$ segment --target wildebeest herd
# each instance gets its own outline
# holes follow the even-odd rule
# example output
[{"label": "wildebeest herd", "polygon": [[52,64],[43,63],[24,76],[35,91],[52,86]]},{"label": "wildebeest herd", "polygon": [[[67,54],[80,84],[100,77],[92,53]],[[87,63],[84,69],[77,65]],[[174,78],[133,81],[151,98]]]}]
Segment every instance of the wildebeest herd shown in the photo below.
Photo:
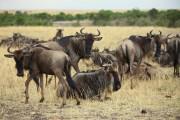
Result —
[{"label": "wildebeest herd", "polygon": [[[41,89],[41,97],[40,102],[44,102],[44,91],[43,74],[48,75],[53,75],[59,79],[58,83],[57,92],[57,96],[61,97],[63,98],[62,107],[66,104],[66,99],[71,97],[76,99],[77,105],[81,104],[79,98],[84,99],[92,99],[97,98],[102,101],[109,98],[109,94],[120,89],[122,84],[121,82],[124,78],[123,75],[125,74],[134,75],[135,71],[142,68],[144,65],[143,69],[146,75],[151,79],[151,74],[150,69],[152,65],[146,62],[142,62],[144,57],[148,56],[163,66],[166,65],[174,67],[174,76],[179,78],[180,52],[180,37],[178,34],[174,36],[171,34],[166,36],[162,34],[161,30],[158,34],[153,33],[152,29],[146,36],[131,35],[127,38],[113,50],[110,50],[107,48],[100,52],[98,48],[93,49],[93,42],[102,40],[101,33],[97,28],[97,34],[89,33],[85,33],[84,30],[86,28],[82,28],[79,32],[77,32],[73,35],[67,36],[63,36],[63,29],[58,29],[57,34],[53,38],[48,41],[44,41],[36,39],[34,39],[24,36],[19,33],[14,33],[12,38],[5,39],[0,41],[0,46],[8,46],[7,50],[8,54],[3,55],[8,58],[14,58],[16,66],[17,72],[17,76],[22,77],[24,76],[24,69],[28,72],[27,76],[27,80],[25,82],[25,103],[28,103],[29,95],[29,84],[32,79],[35,82],[38,90]],[[96,66],[99,66],[98,69],[84,71],[80,71],[78,64],[81,59],[88,59],[90,58]],[[71,72],[71,66],[75,69],[76,73],[72,77]],[[14,47],[19,49],[12,51],[11,48]],[[131,82],[131,88],[133,88],[132,81]],[[47,78],[46,83],[47,85]]]}]

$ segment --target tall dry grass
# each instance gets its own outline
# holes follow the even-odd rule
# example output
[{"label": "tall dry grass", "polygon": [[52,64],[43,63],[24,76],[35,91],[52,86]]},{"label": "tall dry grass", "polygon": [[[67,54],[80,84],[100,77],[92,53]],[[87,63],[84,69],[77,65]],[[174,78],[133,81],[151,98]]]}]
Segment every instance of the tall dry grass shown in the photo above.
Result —
[{"label": "tall dry grass", "polygon": [[[106,116],[108,116],[118,111],[120,115],[124,114],[123,115],[128,118],[132,116],[136,110],[143,108],[147,108],[153,110],[158,110],[170,108],[180,108],[180,79],[172,76],[173,73],[172,68],[161,68],[159,65],[148,60],[155,66],[157,67],[157,76],[152,79],[154,80],[140,80],[135,77],[125,77],[125,79],[122,83],[122,88],[117,92],[112,94],[112,101],[101,102],[88,100],[86,101],[82,101],[82,105],[83,111],[80,110],[76,111],[76,108],[72,108],[64,110],[64,114],[79,115],[87,115],[86,110],[94,110],[98,113],[99,112]],[[4,54],[7,53],[6,48],[0,48],[0,61],[1,65],[0,70],[0,100],[5,100],[24,101],[24,83],[27,77],[21,78],[17,78],[16,73],[15,64],[13,59],[4,58]],[[160,30],[165,34],[171,33],[175,34],[180,32],[180,28],[174,29],[170,28],[154,27],[86,27],[85,31],[95,33],[97,28],[101,31],[103,38],[101,42],[96,42],[94,46],[102,49],[106,47],[113,49],[119,45],[122,41],[122,40],[130,35],[135,34],[140,35],[144,35],[152,29],[156,32]],[[52,38],[56,32],[57,27],[0,27],[0,36],[6,37],[7,36],[12,36],[12,32],[19,32],[23,34],[31,37],[38,38],[45,40]],[[45,88],[45,103],[51,104],[55,103],[59,103],[55,95],[54,83],[52,80],[52,84]],[[40,93],[37,94],[35,84],[33,81],[30,84],[30,102],[36,104],[40,98]],[[64,35],[68,35],[73,34],[81,28],[77,27],[65,27]],[[130,88],[130,79],[133,79],[135,88],[132,91]],[[86,69],[81,60],[80,65],[82,69]],[[165,98],[169,96],[172,98]],[[133,112],[129,112],[133,109]],[[76,102],[74,101],[68,101],[71,102]]]}]

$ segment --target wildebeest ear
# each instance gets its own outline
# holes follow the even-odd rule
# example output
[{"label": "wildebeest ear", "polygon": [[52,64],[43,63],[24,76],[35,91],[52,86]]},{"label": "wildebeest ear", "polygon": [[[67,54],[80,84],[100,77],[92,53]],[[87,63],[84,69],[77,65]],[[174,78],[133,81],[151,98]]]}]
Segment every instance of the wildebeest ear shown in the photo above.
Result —
[{"label": "wildebeest ear", "polygon": [[9,58],[13,58],[15,56],[12,54],[4,54],[5,57]]},{"label": "wildebeest ear", "polygon": [[103,37],[98,37],[93,40],[97,41],[100,41]]}]

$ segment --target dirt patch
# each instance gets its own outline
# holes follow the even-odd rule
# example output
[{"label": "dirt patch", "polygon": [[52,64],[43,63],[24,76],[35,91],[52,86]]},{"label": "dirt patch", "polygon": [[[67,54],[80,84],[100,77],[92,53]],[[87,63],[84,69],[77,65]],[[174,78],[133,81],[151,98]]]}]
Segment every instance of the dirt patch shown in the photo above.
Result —
[{"label": "dirt patch", "polygon": [[[89,106],[87,107],[83,105],[79,106],[73,105],[69,105],[65,106],[62,110],[60,107],[60,104],[48,103],[41,103],[43,104],[38,103],[34,103],[24,104],[20,102],[16,101],[8,101],[0,100],[0,119],[7,120],[54,120],[59,119],[63,120],[63,119],[67,120],[76,119],[95,119],[93,120],[100,119],[107,120],[111,119],[115,120],[122,119],[132,119],[130,120],[139,119],[144,119],[142,120],[151,119],[175,119],[179,120],[180,116],[179,117],[180,109],[180,108],[172,107],[154,108],[148,107],[150,108],[142,108],[134,106],[123,105],[121,106],[117,105],[117,106],[112,105],[111,107],[110,103],[108,106],[112,108],[107,108],[107,104],[106,106],[103,105],[106,103],[101,103],[103,104],[100,108],[99,105],[97,108]],[[147,112],[142,112],[142,110]]]}]

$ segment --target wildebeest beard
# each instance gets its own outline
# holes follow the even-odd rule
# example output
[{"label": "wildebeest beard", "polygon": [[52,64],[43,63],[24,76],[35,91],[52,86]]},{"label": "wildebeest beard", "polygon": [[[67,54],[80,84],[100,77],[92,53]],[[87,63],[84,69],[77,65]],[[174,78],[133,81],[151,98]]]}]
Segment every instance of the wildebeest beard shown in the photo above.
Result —
[{"label": "wildebeest beard", "polygon": [[111,73],[113,76],[114,81],[113,86],[113,91],[118,91],[121,87],[121,81],[118,76],[118,73],[113,71]]},{"label": "wildebeest beard", "polygon": [[90,57],[93,44],[94,43],[93,36],[91,37],[86,37],[86,36],[82,38],[78,38],[77,37],[77,41],[79,39],[81,42],[76,41],[75,44],[75,50],[78,55],[82,58],[89,58]]},{"label": "wildebeest beard", "polygon": [[19,58],[21,59],[14,58],[16,63],[17,75],[18,76],[23,77],[24,76],[24,72],[23,61],[23,57]]},{"label": "wildebeest beard", "polygon": [[90,57],[93,44],[94,43],[93,36],[89,35],[88,37],[91,39],[86,39],[85,42],[85,57],[89,57],[88,58]]}]

